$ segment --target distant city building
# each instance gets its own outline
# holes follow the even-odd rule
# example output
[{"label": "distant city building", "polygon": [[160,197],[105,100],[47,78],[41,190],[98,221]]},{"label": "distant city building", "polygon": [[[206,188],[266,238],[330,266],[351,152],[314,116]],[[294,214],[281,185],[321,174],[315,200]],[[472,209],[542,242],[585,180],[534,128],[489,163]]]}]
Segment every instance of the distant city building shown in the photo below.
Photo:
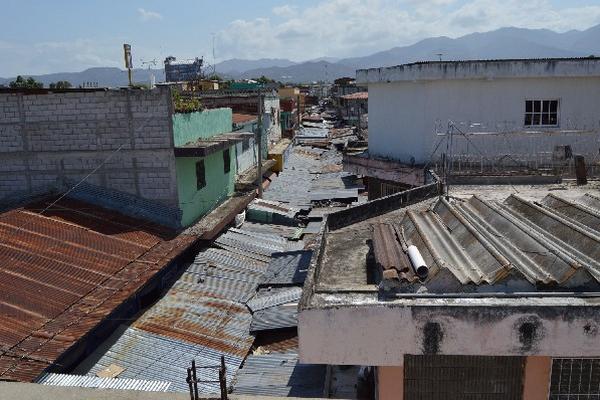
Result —
[{"label": "distant city building", "polygon": [[169,56],[164,61],[166,82],[182,82],[198,80],[202,78],[203,58],[196,58],[192,61],[176,61],[175,57]]}]

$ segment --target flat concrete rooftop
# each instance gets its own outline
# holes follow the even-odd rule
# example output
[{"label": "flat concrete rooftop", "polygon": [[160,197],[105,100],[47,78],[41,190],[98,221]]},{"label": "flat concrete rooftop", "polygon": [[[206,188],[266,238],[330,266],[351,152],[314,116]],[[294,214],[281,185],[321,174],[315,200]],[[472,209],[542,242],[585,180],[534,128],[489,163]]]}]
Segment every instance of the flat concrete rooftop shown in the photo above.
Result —
[{"label": "flat concrete rooftop", "polygon": [[[436,197],[359,222],[339,229],[326,232],[323,239],[325,243],[321,248],[320,258],[311,272],[313,275],[305,289],[306,293],[301,306],[305,309],[353,305],[375,304],[380,302],[378,285],[369,276],[368,265],[374,226],[383,223],[400,223],[408,211],[426,211],[439,201]],[[583,186],[578,186],[571,182],[547,185],[522,185],[450,186],[450,194],[453,198],[467,200],[476,195],[480,198],[492,202],[502,202],[513,194],[528,201],[538,202],[548,195],[553,194],[563,199],[574,201],[587,193],[600,194],[600,182],[595,181]]]},{"label": "flat concrete rooftop", "polygon": [[516,59],[480,60],[434,61],[419,62],[394,66],[358,70],[356,74],[356,81],[358,85],[397,82],[403,82],[451,79],[484,79],[507,78],[551,78],[600,77],[600,57],[586,57],[583,58]]}]

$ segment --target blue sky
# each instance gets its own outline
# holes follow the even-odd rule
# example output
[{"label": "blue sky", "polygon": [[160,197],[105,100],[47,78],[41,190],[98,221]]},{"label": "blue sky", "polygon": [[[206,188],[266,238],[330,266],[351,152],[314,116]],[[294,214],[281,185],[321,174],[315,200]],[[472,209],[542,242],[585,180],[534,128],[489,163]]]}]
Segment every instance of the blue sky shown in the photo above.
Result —
[{"label": "blue sky", "polygon": [[80,70],[96,66],[122,66],[122,42],[132,43],[135,65],[140,67],[140,60],[162,59],[169,54],[184,59],[202,55],[212,63],[212,33],[215,37],[216,62],[231,58],[286,58],[299,61],[325,56],[340,57],[365,55],[395,46],[411,44],[426,37],[443,35],[454,37],[477,31],[486,31],[505,26],[552,29],[558,31],[587,28],[600,23],[600,0],[501,0],[304,0],[300,1],[270,0],[223,0],[219,1],[189,0],[0,0],[0,76],[7,77],[21,73],[30,74]]}]

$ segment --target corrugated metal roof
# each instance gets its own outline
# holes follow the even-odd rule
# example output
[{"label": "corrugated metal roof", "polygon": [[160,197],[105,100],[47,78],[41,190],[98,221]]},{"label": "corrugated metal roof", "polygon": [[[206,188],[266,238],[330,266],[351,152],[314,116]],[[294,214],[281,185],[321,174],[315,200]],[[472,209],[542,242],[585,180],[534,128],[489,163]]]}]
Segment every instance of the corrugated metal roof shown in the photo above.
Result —
[{"label": "corrugated metal roof", "polygon": [[291,352],[254,355],[248,357],[243,367],[238,374],[234,388],[233,394],[242,395],[279,396],[290,397],[321,398],[324,394],[325,377],[326,373],[325,365],[300,364],[297,350],[291,350]]},{"label": "corrugated metal roof", "polygon": [[298,305],[295,301],[294,303],[288,303],[267,308],[257,311],[253,314],[250,329],[253,332],[277,329],[295,327],[298,325]]},{"label": "corrugated metal roof", "polygon": [[248,308],[253,312],[255,312],[283,304],[296,302],[300,299],[302,292],[302,287],[287,287],[279,288],[275,288],[261,288],[251,300],[247,304]]},{"label": "corrugated metal roof", "polygon": [[31,381],[140,287],[194,241],[194,237],[185,235],[175,236],[173,231],[148,222],[132,218],[79,201],[65,198],[42,214],[40,213],[55,200],[51,198],[0,214],[0,379],[23,381]]},{"label": "corrugated metal roof", "polygon": [[305,280],[312,256],[312,250],[299,250],[289,252],[273,253],[267,269],[265,277],[262,283],[264,285],[285,285],[302,284]]},{"label": "corrugated metal roof", "polygon": [[263,194],[265,199],[287,203],[292,206],[303,208],[312,206],[314,202],[326,200],[341,199],[345,201],[351,201],[358,197],[358,186],[348,180],[350,174],[346,172],[328,172],[327,168],[332,165],[342,165],[342,158],[338,151],[314,149],[309,147],[297,146],[286,160],[284,169]]},{"label": "corrugated metal roof", "polygon": [[154,392],[167,392],[172,383],[161,381],[153,381],[136,379],[118,378],[101,378],[93,376],[81,375],[60,374],[56,373],[45,373],[37,381],[37,383],[45,385],[67,387],[80,387],[87,388],[110,389],[130,390]]},{"label": "corrugated metal roof", "polygon": [[434,286],[438,275],[454,277],[458,286],[469,284],[484,284],[493,285],[508,281],[516,281],[529,286],[528,290],[543,290],[545,285],[575,289],[598,284],[600,280],[600,203],[596,196],[588,194],[576,200],[567,200],[551,193],[540,201],[530,201],[514,193],[503,201],[491,201],[475,196],[466,201],[440,198],[431,209],[424,211],[408,211],[400,224],[395,225],[395,229],[376,226],[374,241],[376,257],[384,269],[395,268],[398,272],[397,279],[416,281],[412,268],[406,268],[405,261],[393,263],[379,247],[385,242],[388,256],[394,253],[390,249],[401,248],[393,242],[405,240],[407,245],[413,244],[419,249],[430,269],[429,275],[424,284]]},{"label": "corrugated metal roof", "polygon": [[[167,293],[124,332],[92,368],[89,372],[93,374],[113,364],[126,368],[120,376],[126,378],[159,380],[172,382],[171,391],[187,391],[186,370],[190,365],[191,360],[195,359],[198,366],[219,365],[221,355],[225,356],[228,383],[233,382],[233,378],[252,345],[254,338],[250,333],[252,315],[245,303],[255,294],[259,283],[263,281],[271,254],[299,246],[266,229],[255,229],[260,224],[244,225],[239,229],[231,228],[217,239],[215,243],[218,248],[210,248],[201,252]],[[216,380],[217,369],[198,369],[202,380]],[[218,383],[199,385],[202,394],[214,394],[219,392]]]}]

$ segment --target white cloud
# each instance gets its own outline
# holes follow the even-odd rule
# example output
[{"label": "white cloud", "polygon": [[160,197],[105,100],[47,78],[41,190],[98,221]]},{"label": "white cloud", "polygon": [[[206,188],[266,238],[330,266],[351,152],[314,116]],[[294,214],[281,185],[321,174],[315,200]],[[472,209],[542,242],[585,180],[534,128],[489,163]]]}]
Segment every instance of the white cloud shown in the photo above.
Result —
[{"label": "white cloud", "polygon": [[364,55],[396,46],[409,45],[421,39],[433,36],[443,36],[456,37],[477,31],[487,31],[508,26],[532,28],[545,28],[561,31],[572,29],[585,29],[600,22],[600,5],[576,6],[559,6],[549,0],[530,0],[526,2],[519,0],[471,0],[467,1],[445,0],[323,0],[316,5],[299,9],[288,5],[279,6],[272,10],[273,18],[241,19],[232,22],[218,35],[221,58],[237,57],[241,58],[286,57],[295,60],[303,60],[325,56],[339,57]]},{"label": "white cloud", "polygon": [[143,8],[138,8],[138,15],[141,21],[145,21],[143,22],[154,20],[161,20],[164,18],[163,17],[160,13],[152,11],[146,10]]},{"label": "white cloud", "polygon": [[298,10],[299,9],[295,6],[287,5],[284,5],[280,6],[274,7],[272,11],[274,15],[282,17],[292,17],[297,14]]}]

